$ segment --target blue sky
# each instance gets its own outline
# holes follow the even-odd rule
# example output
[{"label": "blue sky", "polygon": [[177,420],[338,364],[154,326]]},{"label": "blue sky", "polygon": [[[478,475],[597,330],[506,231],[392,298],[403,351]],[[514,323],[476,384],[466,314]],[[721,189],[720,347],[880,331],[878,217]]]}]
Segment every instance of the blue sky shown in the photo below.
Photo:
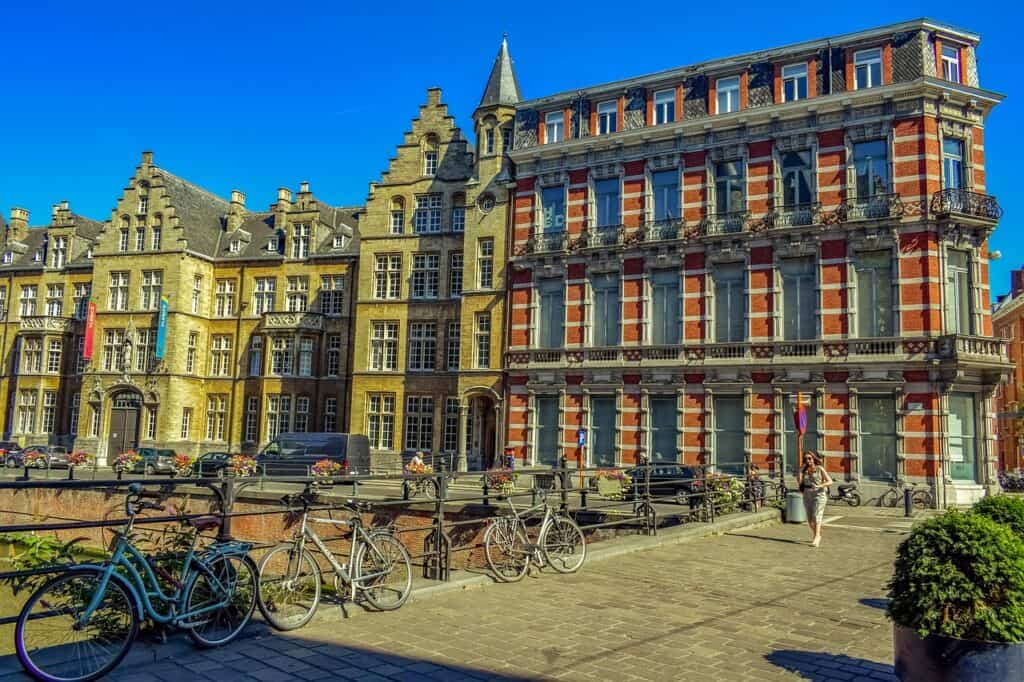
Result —
[{"label": "blue sky", "polygon": [[246,191],[250,208],[265,208],[276,197],[276,188],[308,180],[319,197],[336,204],[362,204],[370,181],[377,180],[430,86],[442,86],[444,100],[466,133],[503,33],[507,32],[520,83],[528,98],[704,60],[926,16],[980,33],[979,68],[983,87],[1009,95],[987,121],[988,187],[1007,211],[991,243],[1004,256],[991,267],[994,293],[1007,290],[1009,269],[1024,265],[1024,242],[1015,235],[1024,197],[1011,191],[1013,160],[1024,157],[1019,126],[1024,120],[1024,93],[1014,91],[1020,82],[1019,30],[1024,14],[1017,2],[904,2],[897,4],[829,3],[830,15],[821,16],[821,2],[751,3],[583,3],[322,3],[208,2],[203,3],[17,2],[5,7],[0,56],[0,154],[0,208],[6,217],[11,206],[30,208],[34,225],[47,222],[51,204],[67,198],[76,212],[106,220],[144,148],[154,150],[156,163],[226,198],[233,187]]}]

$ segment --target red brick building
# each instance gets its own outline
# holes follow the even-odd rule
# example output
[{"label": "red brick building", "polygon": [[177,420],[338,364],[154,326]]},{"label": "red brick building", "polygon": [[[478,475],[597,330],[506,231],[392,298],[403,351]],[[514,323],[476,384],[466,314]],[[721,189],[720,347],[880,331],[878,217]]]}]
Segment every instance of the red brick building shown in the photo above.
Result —
[{"label": "red brick building", "polygon": [[1008,345],[1008,357],[1014,367],[1008,379],[997,390],[996,399],[999,470],[1017,470],[1024,464],[1024,367],[1021,361],[1024,353],[1024,269],[1011,271],[1011,288],[1008,294],[999,298],[993,313],[993,323],[997,337],[1005,340]]},{"label": "red brick building", "polygon": [[796,458],[790,404],[799,391],[811,396],[807,447],[823,453],[833,474],[860,480],[869,497],[885,490],[889,474],[934,487],[940,504],[970,503],[994,480],[993,394],[1008,366],[1005,343],[993,337],[989,292],[987,240],[1001,212],[986,191],[983,122],[1003,96],[980,88],[975,58],[978,35],[928,20],[917,20],[551,95],[517,104],[514,151],[516,194],[510,248],[510,317],[507,358],[507,443],[525,463],[546,464],[579,455],[578,434],[587,440],[581,454],[589,465],[632,463],[643,455],[657,461],[704,463],[722,471],[739,472],[748,461],[767,471],[778,454],[791,472]]}]

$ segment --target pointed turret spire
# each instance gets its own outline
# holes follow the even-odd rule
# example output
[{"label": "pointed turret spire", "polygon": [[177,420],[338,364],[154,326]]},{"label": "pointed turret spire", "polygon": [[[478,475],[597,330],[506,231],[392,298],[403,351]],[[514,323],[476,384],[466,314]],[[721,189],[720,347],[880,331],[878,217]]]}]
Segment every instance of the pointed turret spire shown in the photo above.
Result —
[{"label": "pointed turret spire", "polygon": [[482,107],[500,105],[514,105],[522,99],[518,82],[509,53],[507,41],[507,34],[503,34],[502,42],[479,106]]}]

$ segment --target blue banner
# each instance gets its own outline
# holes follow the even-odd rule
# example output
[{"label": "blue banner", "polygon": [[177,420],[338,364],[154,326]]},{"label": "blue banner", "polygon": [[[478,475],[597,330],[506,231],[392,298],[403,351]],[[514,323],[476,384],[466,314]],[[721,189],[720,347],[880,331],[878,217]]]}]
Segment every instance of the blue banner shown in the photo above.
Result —
[{"label": "blue banner", "polygon": [[166,297],[161,296],[159,307],[159,313],[157,334],[155,356],[158,359],[163,359],[165,354],[166,336],[167,319],[169,303]]}]

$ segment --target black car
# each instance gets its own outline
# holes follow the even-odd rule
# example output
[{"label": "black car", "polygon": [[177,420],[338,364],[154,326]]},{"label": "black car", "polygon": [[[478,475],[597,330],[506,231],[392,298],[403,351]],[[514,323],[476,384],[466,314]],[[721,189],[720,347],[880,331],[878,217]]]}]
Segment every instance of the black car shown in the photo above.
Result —
[{"label": "black car", "polygon": [[[669,464],[655,464],[650,469],[650,495],[658,501],[674,501],[679,504],[686,504],[692,509],[700,506],[703,501],[704,484],[701,469],[693,466]],[[636,484],[638,491],[642,491],[646,470],[637,468],[626,472]],[[625,493],[630,497],[633,493],[633,485]]]},{"label": "black car", "polygon": [[195,477],[220,477],[224,475],[224,471],[227,466],[232,455],[226,452],[209,452],[201,455],[192,463],[192,475]]},{"label": "black car", "polygon": [[150,475],[158,473],[167,474],[174,474],[174,458],[176,453],[172,450],[168,449],[144,448],[138,448],[138,454],[142,457],[133,466],[131,473],[143,473]]},{"label": "black car", "polygon": [[21,461],[23,466],[26,457],[33,453],[39,453],[43,456],[36,458],[32,466],[39,469],[52,468],[68,468],[70,465],[68,459],[68,450],[64,447],[58,446],[36,445],[30,445],[23,449],[20,454]]},{"label": "black car", "polygon": [[22,447],[15,442],[11,441],[0,441],[0,459],[7,468],[15,468],[23,466],[22,461]]}]

